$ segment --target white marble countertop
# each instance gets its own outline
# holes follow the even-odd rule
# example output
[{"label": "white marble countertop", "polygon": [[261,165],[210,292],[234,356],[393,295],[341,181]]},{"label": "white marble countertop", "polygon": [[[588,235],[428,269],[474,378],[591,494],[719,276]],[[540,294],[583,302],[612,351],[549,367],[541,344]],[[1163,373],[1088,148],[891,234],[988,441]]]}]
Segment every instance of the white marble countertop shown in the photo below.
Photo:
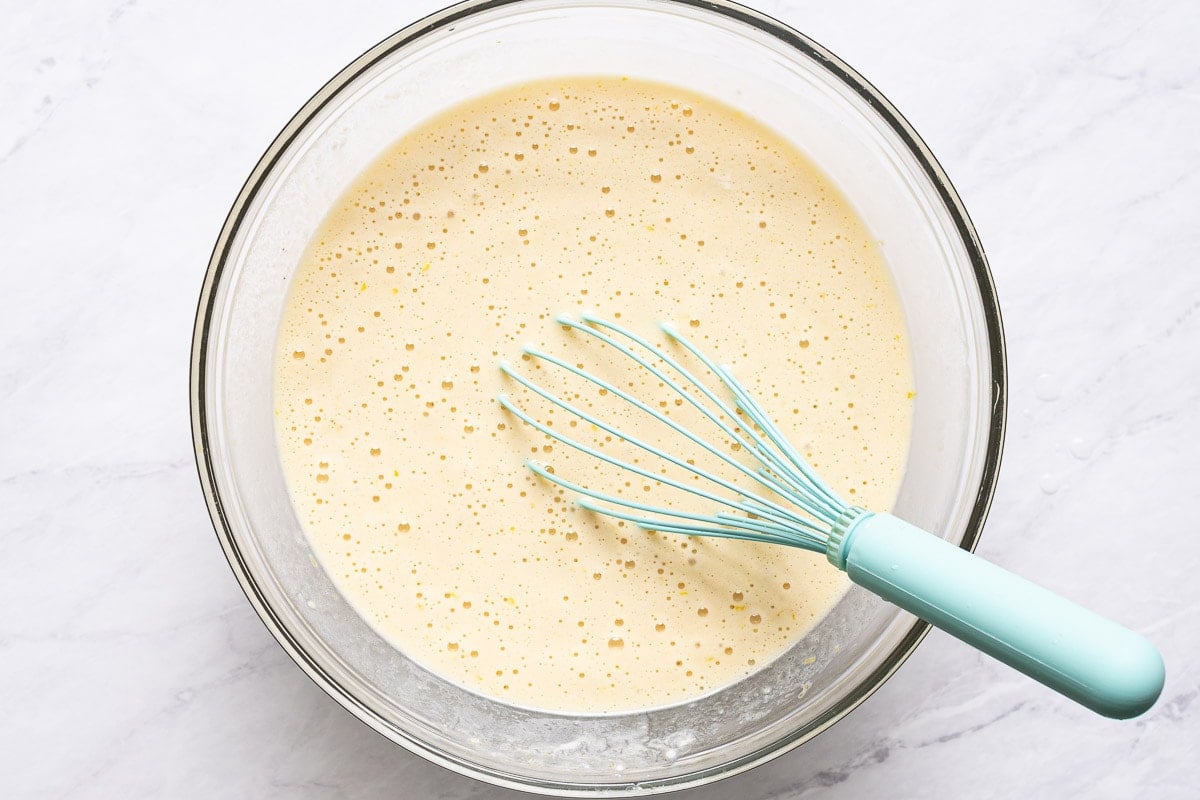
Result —
[{"label": "white marble countertop", "polygon": [[[246,602],[214,538],[194,468],[188,417],[187,376],[193,312],[210,249],[240,183],[281,126],[317,87],[368,46],[439,5],[438,0],[276,4],[261,2],[162,3],[151,0],[65,0],[51,4],[9,3],[0,13],[0,544],[0,797],[517,798],[427,763],[374,734],[321,692],[283,653]],[[957,2],[841,4],[757,0],[756,5],[812,36],[854,65],[901,109],[937,154],[964,198],[989,253],[1007,326],[1011,398],[1006,459],[981,554],[1142,631],[1160,646],[1169,669],[1158,706],[1134,722],[1102,720],[935,631],[891,681],[849,717],[808,745],[742,776],[690,794],[698,798],[1123,797],[1194,798],[1200,783],[1200,601],[1200,541],[1189,513],[1200,496],[1200,7],[1187,3],[1000,3],[968,8]]]}]

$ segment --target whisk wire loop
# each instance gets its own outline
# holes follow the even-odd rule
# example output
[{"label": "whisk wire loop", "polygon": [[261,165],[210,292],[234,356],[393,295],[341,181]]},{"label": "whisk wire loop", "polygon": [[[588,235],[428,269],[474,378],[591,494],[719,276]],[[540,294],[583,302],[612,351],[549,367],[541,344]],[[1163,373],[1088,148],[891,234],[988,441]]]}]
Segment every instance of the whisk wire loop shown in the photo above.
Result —
[{"label": "whisk wire loop", "polygon": [[[526,355],[559,368],[586,381],[643,412],[797,508],[798,512],[761,496],[644,441],[558,397],[501,362],[503,373],[531,392],[577,418],[683,470],[735,494],[735,501],[630,463],[562,434],[518,408],[506,395],[498,398],[501,405],[534,429],[567,446],[639,476],[741,512],[710,515],[683,512],[589,489],[560,477],[534,461],[526,465],[541,478],[581,496],[576,503],[586,509],[632,523],[647,530],[784,544],[824,552],[834,522],[846,507],[788,443],[760,407],[726,368],[721,368],[668,325],[661,326],[665,334],[698,359],[734,398],[733,408],[677,360],[639,336],[614,323],[585,315],[582,322],[559,316],[558,323],[584,333],[623,354],[696,409],[761,466],[752,469],[641,400],[587,370],[529,346],[523,350]],[[710,402],[717,412],[656,365],[605,331],[618,335],[638,345],[679,375],[685,384]]]},{"label": "whisk wire loop", "polygon": [[[754,496],[764,506],[765,510],[753,510],[702,489],[679,482],[609,455],[557,432],[519,409],[505,396],[500,396],[500,404],[527,424],[559,442],[605,462],[643,477],[720,504],[746,512],[769,516],[785,524],[809,525],[808,521],[783,506]],[[739,495],[745,492],[737,485],[687,463],[677,457],[644,442],[557,397],[513,370],[506,364],[501,364],[502,371],[523,386],[554,405],[641,449],[676,465],[697,476],[713,482]],[[547,478],[561,485],[556,476]],[[563,362],[555,359],[551,362],[562,366]]]},{"label": "whisk wire loop", "polygon": [[[807,511],[828,524],[832,524],[846,506],[790,446],[765,414],[728,370],[721,368],[666,322],[659,326],[666,335],[681,345],[706,366],[733,395],[739,407],[753,424],[747,425],[736,412],[675,359],[636,334],[616,324],[585,313],[581,318],[586,325],[561,316],[557,319],[560,323],[586,333],[614,346],[659,377],[704,414],[767,468],[781,476],[789,487],[788,496],[793,500],[797,496],[811,502],[816,508],[801,504]],[[691,395],[637,355],[589,326],[601,327],[619,334],[635,342],[668,365],[707,398],[741,430],[750,441],[738,436]],[[805,481],[813,481],[815,491],[809,491]],[[755,429],[756,425],[768,437],[765,441]],[[771,449],[772,444],[781,450],[779,455]]]},{"label": "whisk wire loop", "polygon": [[724,367],[717,374],[738,399],[739,407],[763,430],[774,445],[786,456],[788,460],[800,473],[807,482],[799,481],[798,487],[805,490],[810,484],[825,501],[824,505],[832,514],[831,522],[845,509],[845,505],[808,463],[795,449],[757,402]]},{"label": "whisk wire loop", "polygon": [[[531,347],[523,349],[527,355],[552,364],[581,378],[627,402],[691,441],[718,459],[769,489],[775,490],[774,486],[756,472],[746,467],[711,444],[696,436],[673,420],[616,386],[581,368]],[[594,416],[572,406],[520,376],[510,373],[521,384],[550,402],[609,433],[622,439],[695,475],[713,481],[730,491],[741,492],[740,488],[736,485],[684,461],[673,455],[633,437]],[[771,504],[772,510],[800,523],[804,519],[790,513],[786,508],[777,504]],[[639,358],[634,358],[640,365],[645,363]]]},{"label": "whisk wire loop", "polygon": [[[765,444],[752,429],[747,429],[737,417],[736,412],[698,380],[679,362],[635,333],[592,316],[584,314],[582,323],[563,316],[556,318],[559,323],[591,336],[618,350],[652,373],[699,411],[731,439],[749,451]],[[593,325],[612,330],[628,338],[666,364],[707,398],[718,410],[732,421],[735,427],[731,427],[702,403],[661,370],[618,341],[596,329]],[[737,430],[742,429],[749,438],[744,438]]]},{"label": "whisk wire loop", "polygon": [[[705,365],[734,396],[737,405],[783,455],[786,462],[773,457],[769,465],[792,479],[791,485],[794,491],[821,498],[819,503],[830,515],[827,519],[821,514],[823,520],[831,524],[846,506],[791,445],[760,406],[731,373],[727,368],[720,366],[668,323],[662,323],[659,328],[670,338],[679,344]],[[798,476],[791,468],[800,471]],[[816,492],[809,491],[810,485]]]}]

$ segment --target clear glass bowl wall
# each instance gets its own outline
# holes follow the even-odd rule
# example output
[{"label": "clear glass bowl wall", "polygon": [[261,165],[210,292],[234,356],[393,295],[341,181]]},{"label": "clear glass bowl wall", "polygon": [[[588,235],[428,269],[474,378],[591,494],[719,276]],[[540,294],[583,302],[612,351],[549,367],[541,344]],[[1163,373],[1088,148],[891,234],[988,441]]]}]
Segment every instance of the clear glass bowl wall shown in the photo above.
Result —
[{"label": "clear glass bowl wall", "polygon": [[789,29],[736,5],[688,2],[519,0],[458,5],[395,34],[346,68],[301,110],[263,157],[236,202],[213,255],[198,314],[192,373],[193,426],[201,475],[219,537],[248,597],[289,654],[332,696],[381,734],[447,767],[495,783],[546,793],[621,795],[701,784],[743,770],[814,736],[864,699],[894,671],[925,633],[926,625],[856,588],[790,653],[734,686],[685,704],[622,715],[557,715],[505,705],[452,685],[400,655],[359,618],[319,567],[290,503],[273,437],[273,351],[278,321],[293,271],[313,232],[347,184],[402,132],[452,104],[509,84],[556,75],[625,75],[679,85],[720,99],[771,126],[808,154],[843,190],[880,242],[905,311],[913,352],[917,394],[911,453],[895,513],[962,546],[973,547],[993,490],[1004,421],[1003,339],[990,276],[972,227],[953,189],[915,133],[874,89],[833,56]]}]

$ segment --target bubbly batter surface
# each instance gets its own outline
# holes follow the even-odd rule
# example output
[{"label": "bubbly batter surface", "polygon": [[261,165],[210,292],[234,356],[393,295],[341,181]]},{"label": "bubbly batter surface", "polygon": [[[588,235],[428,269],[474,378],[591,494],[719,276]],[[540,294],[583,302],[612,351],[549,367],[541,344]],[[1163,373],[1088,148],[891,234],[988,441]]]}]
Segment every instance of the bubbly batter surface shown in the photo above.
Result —
[{"label": "bubbly batter surface", "polygon": [[535,402],[496,369],[500,359],[633,433],[665,442],[652,419],[631,414],[600,393],[519,357],[527,342],[625,382],[633,392],[692,426],[695,422],[654,379],[624,370],[612,354],[552,322],[557,313],[595,312],[665,343],[653,326],[666,319],[735,372],[828,481],[850,502],[886,511],[899,487],[910,432],[912,375],[902,315],[884,262],[864,225],[830,182],[788,142],[753,120],[714,100],[672,87],[618,78],[572,78],[518,86],[465,103],[409,132],[360,176],[330,213],[299,265],[280,328],[276,365],[277,434],[285,474],[312,547],[344,596],[398,649],[451,681],[509,702],[543,709],[596,712],[634,709],[679,702],[727,685],[780,655],[836,602],[848,583],[822,556],[766,545],[650,534],[579,509],[559,490],[528,473],[522,460],[533,457],[597,489],[651,493],[649,482],[606,470],[526,427],[497,406],[503,391],[555,425],[609,447],[621,446]]}]

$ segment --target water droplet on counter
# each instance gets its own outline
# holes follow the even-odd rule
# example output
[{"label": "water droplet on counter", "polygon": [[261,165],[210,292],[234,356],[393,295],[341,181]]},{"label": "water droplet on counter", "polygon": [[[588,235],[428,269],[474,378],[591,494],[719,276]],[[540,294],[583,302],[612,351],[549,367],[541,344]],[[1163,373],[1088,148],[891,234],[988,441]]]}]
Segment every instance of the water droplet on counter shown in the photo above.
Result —
[{"label": "water droplet on counter", "polygon": [[1052,495],[1058,492],[1061,487],[1061,480],[1057,475],[1050,473],[1044,473],[1039,480],[1039,487],[1044,494],[1048,495]]},{"label": "water droplet on counter", "polygon": [[1051,402],[1057,400],[1061,394],[1059,387],[1053,376],[1047,373],[1043,373],[1036,379],[1034,388],[1035,394],[1039,400],[1046,402]]},{"label": "water droplet on counter", "polygon": [[1095,451],[1097,444],[1095,440],[1089,437],[1083,437],[1077,436],[1072,439],[1069,445],[1069,449],[1071,453],[1076,459],[1083,460],[1090,459]]}]

